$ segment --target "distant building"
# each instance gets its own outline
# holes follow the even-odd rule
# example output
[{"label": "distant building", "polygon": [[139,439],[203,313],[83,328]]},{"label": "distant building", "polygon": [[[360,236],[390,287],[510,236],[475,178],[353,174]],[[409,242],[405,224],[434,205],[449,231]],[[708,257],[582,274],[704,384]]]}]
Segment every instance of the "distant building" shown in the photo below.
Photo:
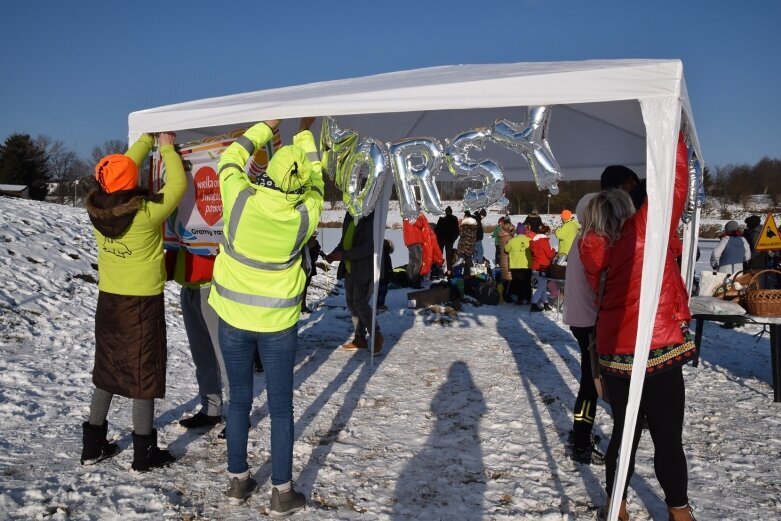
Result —
[{"label": "distant building", "polygon": [[28,186],[24,185],[20,185],[0,184],[0,196],[5,196],[21,198],[26,199],[30,199]]}]

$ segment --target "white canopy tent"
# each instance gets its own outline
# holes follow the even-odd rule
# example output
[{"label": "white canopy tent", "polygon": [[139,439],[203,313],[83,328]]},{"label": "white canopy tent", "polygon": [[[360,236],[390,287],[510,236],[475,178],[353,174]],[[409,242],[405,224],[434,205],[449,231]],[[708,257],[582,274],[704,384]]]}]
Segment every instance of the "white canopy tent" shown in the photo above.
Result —
[{"label": "white canopy tent", "polygon": [[[390,142],[410,137],[450,138],[465,130],[489,126],[499,117],[522,123],[528,106],[552,106],[548,140],[565,179],[598,179],[605,165],[625,164],[647,180],[649,206],[635,363],[623,440],[625,448],[631,442],[656,310],[668,240],[676,148],[678,133],[682,127],[698,158],[702,160],[680,60],[595,60],[591,61],[444,66],[231,95],[166,106],[131,113],[129,117],[129,138],[134,141],[142,132],[177,131],[179,141],[189,141],[269,119],[293,119],[305,116],[335,116],[341,127],[353,128],[363,136]],[[531,173],[523,157],[493,144],[484,153],[502,166],[507,180],[531,180]],[[683,272],[689,284],[693,271],[692,253],[696,247],[698,214],[685,229]],[[624,483],[629,458],[623,452],[616,483]],[[611,519],[615,519],[621,494],[612,494]],[[292,133],[294,121],[282,125],[283,135]],[[381,246],[385,215],[375,221],[383,225],[378,242]]]}]

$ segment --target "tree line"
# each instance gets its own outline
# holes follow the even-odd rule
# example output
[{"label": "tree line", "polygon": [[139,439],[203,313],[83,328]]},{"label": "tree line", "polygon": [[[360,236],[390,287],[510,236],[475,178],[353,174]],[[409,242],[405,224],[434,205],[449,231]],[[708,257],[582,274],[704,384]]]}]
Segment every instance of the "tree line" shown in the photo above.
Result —
[{"label": "tree line", "polygon": [[781,160],[764,157],[754,165],[742,164],[729,164],[725,166],[718,166],[707,170],[705,187],[707,196],[717,197],[728,202],[745,204],[750,196],[760,194],[768,195],[777,207],[781,201]]},{"label": "tree line", "polygon": [[[110,140],[93,148],[89,158],[85,160],[59,140],[54,140],[44,134],[33,138],[30,134],[16,133],[7,137],[0,147],[0,184],[23,185],[28,187],[30,198],[36,200],[44,200],[48,197],[56,202],[65,203],[73,200],[75,187],[81,197],[94,186],[93,167],[105,155],[116,153],[124,153],[127,149],[126,143],[118,139]],[[55,192],[49,194],[49,184],[56,184]]]},{"label": "tree line", "polygon": [[[92,171],[94,165],[105,155],[126,152],[127,142],[118,139],[110,140],[94,148],[86,160],[59,140],[54,140],[43,134],[33,138],[29,134],[18,133],[8,136],[0,146],[0,184],[28,185],[31,199],[42,200],[47,197],[61,203],[73,200],[75,185],[81,197],[94,186]],[[730,202],[745,204],[750,196],[758,194],[768,194],[777,207],[781,202],[781,160],[765,157],[754,165],[742,164],[731,164],[704,169],[704,179],[706,195]],[[505,196],[509,203],[507,211],[513,214],[525,214],[535,210],[541,213],[558,213],[565,209],[573,210],[583,194],[599,190],[599,182],[595,180],[582,181],[565,181],[559,183],[559,193],[548,197],[548,191],[539,191],[533,182],[506,182]],[[473,182],[437,182],[442,200],[460,200],[466,189],[480,187]],[[326,178],[326,200],[335,203],[341,201],[342,196],[332,179]],[[55,193],[48,194],[50,183],[56,184]],[[394,188],[393,199],[397,199]]]}]

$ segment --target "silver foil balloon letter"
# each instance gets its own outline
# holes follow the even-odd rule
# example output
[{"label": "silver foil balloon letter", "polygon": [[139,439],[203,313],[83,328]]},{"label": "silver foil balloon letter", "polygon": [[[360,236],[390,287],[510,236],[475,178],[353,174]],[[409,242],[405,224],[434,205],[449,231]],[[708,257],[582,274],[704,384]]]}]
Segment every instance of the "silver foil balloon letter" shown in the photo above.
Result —
[{"label": "silver foil balloon letter", "polygon": [[438,174],[441,167],[442,159],[441,145],[434,138],[418,138],[389,143],[388,147],[392,157],[393,172],[402,216],[409,220],[415,220],[419,213],[414,187],[418,187],[420,191],[422,208],[426,212],[438,215],[444,214],[439,193],[433,178]]},{"label": "silver foil balloon letter", "polygon": [[492,131],[486,127],[472,130],[465,131],[446,143],[444,151],[445,161],[449,171],[456,177],[460,179],[481,181],[482,185],[480,188],[467,188],[464,195],[463,204],[464,209],[471,211],[487,207],[497,203],[505,207],[509,202],[503,197],[505,184],[502,168],[491,159],[474,160],[468,156],[472,150],[479,152],[483,151]]},{"label": "silver foil balloon letter", "polygon": [[356,152],[359,135],[351,129],[340,129],[334,117],[323,117],[320,140],[321,156],[321,163],[323,171],[334,180],[338,188],[345,191],[348,159]]},{"label": "silver foil balloon letter", "polygon": [[371,138],[363,138],[354,154],[350,155],[347,160],[346,173],[346,184],[343,190],[343,199],[347,206],[348,211],[356,218],[366,217],[373,212],[389,178],[388,172],[389,168],[388,154],[384,149],[382,144]]},{"label": "silver foil balloon letter", "polygon": [[562,177],[560,168],[550,148],[547,138],[550,111],[550,107],[545,106],[527,107],[527,120],[521,125],[502,119],[495,122],[492,130],[491,139],[522,155],[527,161],[534,176],[537,185],[540,190],[548,189],[550,193],[554,195],[558,193],[557,183]]}]

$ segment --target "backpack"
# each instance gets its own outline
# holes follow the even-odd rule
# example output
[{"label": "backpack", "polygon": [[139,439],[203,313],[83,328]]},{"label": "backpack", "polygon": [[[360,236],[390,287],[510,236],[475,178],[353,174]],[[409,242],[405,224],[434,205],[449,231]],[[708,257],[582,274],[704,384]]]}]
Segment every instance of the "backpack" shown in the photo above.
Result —
[{"label": "backpack", "polygon": [[410,281],[408,276],[406,272],[406,266],[404,267],[398,267],[393,269],[390,282],[399,288],[405,288],[410,286]]},{"label": "backpack", "polygon": [[482,304],[491,305],[499,305],[499,293],[496,284],[493,280],[482,280],[476,277],[465,280],[465,294],[471,296],[477,300]]},{"label": "backpack", "polygon": [[477,300],[483,304],[490,305],[498,305],[500,300],[499,293],[496,284],[493,280],[488,280],[486,281],[481,281],[478,287]]}]

